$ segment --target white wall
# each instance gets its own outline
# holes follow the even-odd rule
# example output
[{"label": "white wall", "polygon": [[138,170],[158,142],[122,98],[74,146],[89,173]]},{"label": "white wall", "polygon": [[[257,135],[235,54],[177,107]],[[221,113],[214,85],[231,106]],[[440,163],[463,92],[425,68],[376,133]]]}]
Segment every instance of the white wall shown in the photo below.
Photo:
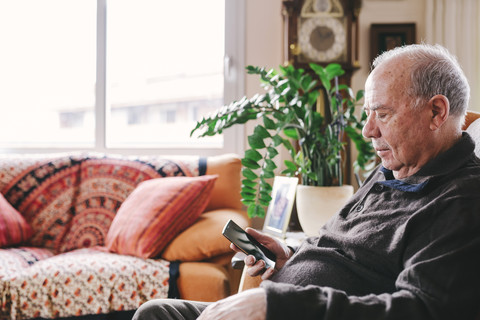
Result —
[{"label": "white wall", "polygon": [[[246,65],[252,65],[263,66],[271,68],[277,68],[282,62],[283,58],[282,49],[283,44],[282,39],[283,33],[282,4],[282,0],[246,0],[246,46],[245,59]],[[246,78],[246,95],[251,96],[260,90],[258,77],[248,75]]]},{"label": "white wall", "polygon": [[361,69],[356,72],[352,79],[352,87],[355,91],[363,88],[370,69],[370,25],[373,23],[416,23],[416,39],[418,43],[424,39],[425,33],[424,16],[425,18],[425,0],[364,0],[359,19],[360,25],[360,45],[359,50]]}]

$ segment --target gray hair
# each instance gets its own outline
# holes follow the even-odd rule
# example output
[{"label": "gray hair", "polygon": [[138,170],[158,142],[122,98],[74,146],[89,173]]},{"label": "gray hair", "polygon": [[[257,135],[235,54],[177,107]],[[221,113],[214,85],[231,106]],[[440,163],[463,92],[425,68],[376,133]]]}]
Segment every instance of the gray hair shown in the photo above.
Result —
[{"label": "gray hair", "polygon": [[470,88],[467,79],[458,62],[455,56],[451,54],[448,50],[440,45],[416,44],[394,48],[379,55],[373,62],[372,69],[384,62],[397,57],[406,57],[412,62],[411,71],[411,87],[408,91],[411,96],[416,100],[415,107],[427,101],[435,95],[440,94],[446,96],[450,104],[450,114],[454,116],[464,116],[468,107],[470,95]]}]

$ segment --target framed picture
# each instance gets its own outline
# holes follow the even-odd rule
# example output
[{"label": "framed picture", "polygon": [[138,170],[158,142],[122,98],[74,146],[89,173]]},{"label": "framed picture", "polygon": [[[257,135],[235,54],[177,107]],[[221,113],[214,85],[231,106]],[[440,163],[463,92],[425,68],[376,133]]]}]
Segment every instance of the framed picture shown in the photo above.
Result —
[{"label": "framed picture", "polygon": [[395,48],[395,47],[410,44],[414,44],[416,41],[416,27],[415,23],[401,23],[399,24],[371,24],[370,31],[371,52],[370,53],[371,57],[369,61],[373,62],[374,58],[383,52]]},{"label": "framed picture", "polygon": [[290,178],[291,177],[276,176],[273,183],[272,200],[267,210],[266,216],[263,228],[264,232],[284,239],[289,222],[295,199],[296,188],[298,183],[298,178],[294,177]]}]

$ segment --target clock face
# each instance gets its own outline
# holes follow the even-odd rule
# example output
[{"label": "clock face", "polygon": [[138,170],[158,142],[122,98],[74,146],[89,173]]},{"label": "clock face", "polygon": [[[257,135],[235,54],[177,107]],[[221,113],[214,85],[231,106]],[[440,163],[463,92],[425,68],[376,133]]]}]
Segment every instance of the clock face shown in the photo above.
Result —
[{"label": "clock face", "polygon": [[301,54],[308,60],[315,62],[327,62],[335,60],[342,60],[344,57],[346,49],[346,34],[344,24],[338,19],[330,17],[315,17],[301,21],[301,26],[299,30],[299,37],[298,37]]}]

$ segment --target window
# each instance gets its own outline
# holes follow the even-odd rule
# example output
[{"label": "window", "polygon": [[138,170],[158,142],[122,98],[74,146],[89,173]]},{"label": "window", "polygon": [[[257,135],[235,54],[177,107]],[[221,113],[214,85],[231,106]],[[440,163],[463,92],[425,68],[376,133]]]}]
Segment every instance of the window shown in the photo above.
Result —
[{"label": "window", "polygon": [[4,148],[27,147],[56,147],[60,146],[79,147],[93,146],[95,122],[91,115],[95,105],[94,87],[96,70],[95,71],[96,1],[88,0],[65,1],[59,0],[36,1],[32,0],[0,0],[0,39],[2,46],[0,53],[0,146]]},{"label": "window", "polygon": [[223,135],[204,139],[190,138],[189,133],[198,119],[228,102],[242,95],[242,40],[243,2],[239,1],[214,0],[208,1],[189,0],[179,1],[139,0],[0,0],[0,40],[3,48],[0,52],[0,104],[2,112],[0,119],[0,148],[8,150],[27,150],[44,151],[73,149],[141,153],[191,153],[193,149],[198,153],[240,152],[242,141],[240,128]]}]

